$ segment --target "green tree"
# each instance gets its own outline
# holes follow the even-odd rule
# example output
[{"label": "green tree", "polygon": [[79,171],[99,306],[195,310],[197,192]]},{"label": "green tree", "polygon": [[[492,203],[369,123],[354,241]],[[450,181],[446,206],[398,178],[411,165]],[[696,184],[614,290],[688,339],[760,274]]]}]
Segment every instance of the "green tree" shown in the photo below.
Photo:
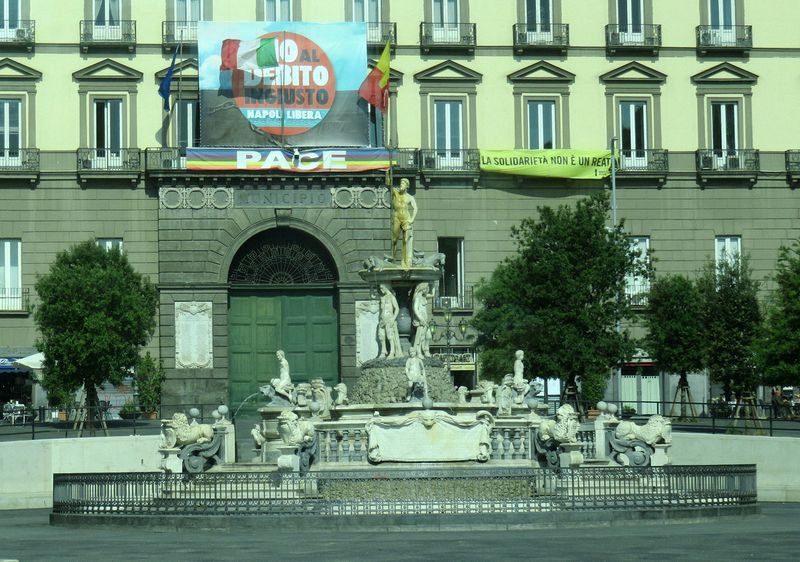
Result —
[{"label": "green tree", "polygon": [[[698,371],[704,367],[704,357],[703,326],[701,318],[701,303],[699,290],[693,281],[684,276],[669,275],[655,278],[651,286],[648,299],[648,309],[644,319],[648,332],[644,343],[649,355],[656,361],[662,371],[680,374],[679,388],[688,388],[687,373],[693,371]],[[685,406],[682,393],[681,398],[681,416],[686,417]]]},{"label": "green tree", "polygon": [[777,285],[768,308],[766,321],[758,347],[759,364],[764,374],[764,383],[772,385],[800,386],[800,241],[796,241],[792,247],[781,247],[775,280]]},{"label": "green tree", "polygon": [[144,277],[133,269],[126,256],[117,250],[106,251],[91,240],[76,245],[58,254],[47,275],[38,279],[35,289],[41,301],[35,311],[34,318],[40,333],[36,347],[44,353],[43,384],[49,392],[73,392],[85,386],[87,405],[91,411],[98,406],[96,386],[106,381],[118,384],[138,362],[140,348],[146,344],[154,332],[157,295],[154,286]]},{"label": "green tree", "polygon": [[701,313],[704,329],[705,364],[713,381],[723,385],[727,393],[733,391],[738,397],[754,392],[760,381],[755,364],[754,345],[761,326],[762,318],[757,296],[760,284],[752,278],[747,259],[735,256],[707,264],[698,280],[698,287],[701,294]]},{"label": "green tree", "polygon": [[592,401],[602,398],[610,369],[633,352],[633,344],[626,330],[618,328],[633,312],[623,294],[627,274],[647,275],[646,267],[632,248],[621,225],[608,228],[609,198],[603,192],[578,201],[575,206],[539,207],[539,219],[527,218],[511,231],[517,246],[517,253],[503,261],[493,273],[491,279],[480,283],[475,294],[482,305],[471,323],[477,331],[482,368],[487,377],[497,380],[511,370],[515,349],[523,349],[529,376],[559,377],[567,384],[573,384],[577,376],[581,377],[584,398]]}]

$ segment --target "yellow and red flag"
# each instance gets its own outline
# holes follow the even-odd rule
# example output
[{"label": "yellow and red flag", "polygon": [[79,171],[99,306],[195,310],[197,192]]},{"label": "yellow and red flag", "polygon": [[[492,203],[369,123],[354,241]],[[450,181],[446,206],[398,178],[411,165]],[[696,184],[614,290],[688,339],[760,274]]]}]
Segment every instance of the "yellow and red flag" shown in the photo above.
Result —
[{"label": "yellow and red flag", "polygon": [[375,66],[362,83],[358,91],[359,96],[375,107],[379,109],[382,113],[386,113],[388,106],[388,91],[390,67],[390,42],[387,41],[380,58]]}]

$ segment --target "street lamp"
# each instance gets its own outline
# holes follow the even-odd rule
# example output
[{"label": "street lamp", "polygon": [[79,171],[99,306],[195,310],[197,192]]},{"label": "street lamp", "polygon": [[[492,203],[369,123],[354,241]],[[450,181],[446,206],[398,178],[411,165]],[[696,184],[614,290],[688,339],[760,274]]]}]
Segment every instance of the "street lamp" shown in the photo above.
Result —
[{"label": "street lamp", "polygon": [[450,366],[451,368],[452,342],[455,340],[463,340],[466,334],[468,326],[466,320],[462,318],[457,324],[453,324],[453,314],[449,307],[445,310],[444,317],[444,324],[441,332],[437,333],[440,327],[435,321],[431,321],[430,325],[431,341],[440,341],[444,339],[447,347],[446,356],[446,366],[448,375],[451,375]]}]

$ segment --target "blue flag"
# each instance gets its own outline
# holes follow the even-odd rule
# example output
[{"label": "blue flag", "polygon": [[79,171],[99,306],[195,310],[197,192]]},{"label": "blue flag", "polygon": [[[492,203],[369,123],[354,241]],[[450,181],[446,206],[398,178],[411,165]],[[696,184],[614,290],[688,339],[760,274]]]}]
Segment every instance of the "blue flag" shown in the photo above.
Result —
[{"label": "blue flag", "polygon": [[169,99],[172,76],[175,68],[176,59],[178,48],[176,48],[173,57],[171,64],[166,74],[159,87],[158,92],[164,101],[163,106],[164,111],[169,112]]}]

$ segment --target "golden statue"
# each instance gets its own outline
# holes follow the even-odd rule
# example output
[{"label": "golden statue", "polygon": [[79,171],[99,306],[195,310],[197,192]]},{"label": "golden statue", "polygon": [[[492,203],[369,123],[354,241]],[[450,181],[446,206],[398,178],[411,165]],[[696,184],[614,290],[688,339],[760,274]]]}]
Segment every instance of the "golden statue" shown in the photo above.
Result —
[{"label": "golden statue", "polygon": [[399,187],[392,187],[392,206],[393,210],[392,229],[392,247],[391,252],[392,258],[396,259],[398,242],[402,241],[401,267],[406,269],[412,266],[413,258],[413,231],[412,227],[417,213],[417,205],[414,197],[408,193],[409,179],[402,178]]}]

